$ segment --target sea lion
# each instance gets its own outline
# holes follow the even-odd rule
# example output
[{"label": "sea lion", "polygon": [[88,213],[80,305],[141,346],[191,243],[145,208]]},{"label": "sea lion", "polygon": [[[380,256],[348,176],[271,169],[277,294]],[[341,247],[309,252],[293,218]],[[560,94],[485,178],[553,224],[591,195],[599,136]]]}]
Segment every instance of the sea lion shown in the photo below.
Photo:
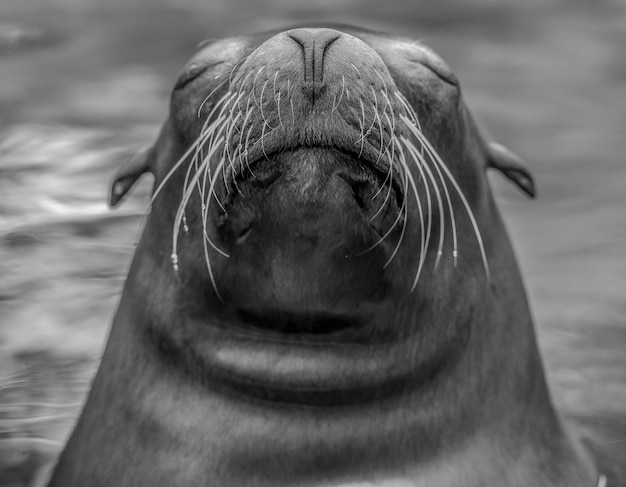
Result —
[{"label": "sea lion", "polygon": [[424,486],[593,487],[604,480],[573,433],[567,431],[551,404],[522,281],[486,177],[487,168],[496,168],[531,196],[535,194],[532,177],[520,158],[482,135],[464,103],[457,77],[431,49],[413,40],[345,26],[318,26],[212,41],[201,45],[178,79],[171,97],[170,113],[155,144],[137,154],[115,177],[110,202],[115,207],[142,173],[154,174],[155,187],[143,235],[138,245],[102,361],[80,419],[56,467],[49,486],[363,486]]}]

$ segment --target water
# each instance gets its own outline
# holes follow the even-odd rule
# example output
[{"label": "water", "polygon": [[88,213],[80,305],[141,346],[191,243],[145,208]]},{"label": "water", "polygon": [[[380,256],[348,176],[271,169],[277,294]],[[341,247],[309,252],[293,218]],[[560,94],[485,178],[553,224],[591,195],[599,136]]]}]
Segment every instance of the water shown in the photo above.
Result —
[{"label": "water", "polygon": [[167,111],[169,91],[177,72],[202,38],[249,32],[310,20],[344,21],[417,37],[431,44],[452,66],[462,81],[465,97],[489,135],[526,158],[537,180],[539,199],[530,202],[495,174],[492,180],[522,265],[555,402],[568,416],[589,427],[604,448],[626,460],[626,170],[624,143],[626,124],[626,4],[618,0],[501,2],[460,0],[443,2],[322,0],[314,4],[280,0],[188,1],[3,0],[0,10],[0,485],[25,486],[38,466],[54,455],[72,426],[105,341],[138,233],[138,226],[151,184],[146,179],[115,212],[106,207],[108,184],[119,164],[135,149],[151,141]]}]

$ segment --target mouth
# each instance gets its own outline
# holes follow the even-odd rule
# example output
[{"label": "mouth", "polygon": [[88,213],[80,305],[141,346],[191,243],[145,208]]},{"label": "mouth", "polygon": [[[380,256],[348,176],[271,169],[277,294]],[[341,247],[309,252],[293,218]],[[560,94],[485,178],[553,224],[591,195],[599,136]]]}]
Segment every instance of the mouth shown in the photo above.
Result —
[{"label": "mouth", "polygon": [[230,152],[238,155],[229,164],[226,170],[226,181],[231,184],[239,182],[255,174],[258,167],[284,153],[295,153],[309,151],[327,151],[343,155],[345,159],[353,161],[354,168],[364,170],[376,177],[381,185],[392,183],[397,194],[402,195],[403,189],[399,183],[403,179],[397,163],[393,159],[396,154],[392,154],[383,147],[375,147],[369,140],[364,140],[362,145],[356,142],[361,138],[360,134],[354,131],[340,135],[330,133],[323,135],[319,132],[314,135],[306,131],[305,133],[291,134],[271,134],[242,151],[237,140],[231,143]]},{"label": "mouth", "polygon": [[301,311],[292,311],[268,309],[247,309],[243,308],[236,311],[239,322],[247,332],[258,336],[267,334],[278,339],[285,338],[296,341],[312,343],[316,341],[322,342],[340,340],[345,340],[347,334],[354,336],[354,330],[360,330],[365,326],[362,319],[347,314],[331,313],[322,311],[314,313]]}]

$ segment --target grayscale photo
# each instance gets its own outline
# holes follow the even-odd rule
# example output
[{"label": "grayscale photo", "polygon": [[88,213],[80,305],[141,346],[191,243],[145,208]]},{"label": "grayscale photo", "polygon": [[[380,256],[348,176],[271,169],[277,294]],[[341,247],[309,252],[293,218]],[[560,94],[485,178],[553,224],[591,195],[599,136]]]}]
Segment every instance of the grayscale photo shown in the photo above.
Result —
[{"label": "grayscale photo", "polygon": [[511,0],[2,0],[0,7],[0,487],[626,487],[626,3],[621,1]]}]

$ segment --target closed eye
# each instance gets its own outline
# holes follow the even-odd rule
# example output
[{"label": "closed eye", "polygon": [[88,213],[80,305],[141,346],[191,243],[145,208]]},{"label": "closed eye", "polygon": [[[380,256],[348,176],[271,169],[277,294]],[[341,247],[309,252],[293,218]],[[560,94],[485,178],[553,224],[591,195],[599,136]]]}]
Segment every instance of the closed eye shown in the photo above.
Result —
[{"label": "closed eye", "polygon": [[404,50],[407,60],[420,64],[427,68],[440,78],[441,80],[458,88],[460,85],[456,76],[447,64],[428,46],[418,41],[414,41],[408,45],[404,44]]},{"label": "closed eye", "polygon": [[205,64],[193,65],[189,66],[178,79],[175,85],[174,90],[179,90],[183,88],[201,75],[208,70],[216,66],[222,65],[227,61],[221,60],[209,64]]},{"label": "closed eye", "polygon": [[417,56],[406,59],[409,61],[424,66],[436,75],[443,81],[458,88],[460,85],[458,79],[454,73],[442,63],[439,63],[434,60],[430,59],[426,56]]}]

